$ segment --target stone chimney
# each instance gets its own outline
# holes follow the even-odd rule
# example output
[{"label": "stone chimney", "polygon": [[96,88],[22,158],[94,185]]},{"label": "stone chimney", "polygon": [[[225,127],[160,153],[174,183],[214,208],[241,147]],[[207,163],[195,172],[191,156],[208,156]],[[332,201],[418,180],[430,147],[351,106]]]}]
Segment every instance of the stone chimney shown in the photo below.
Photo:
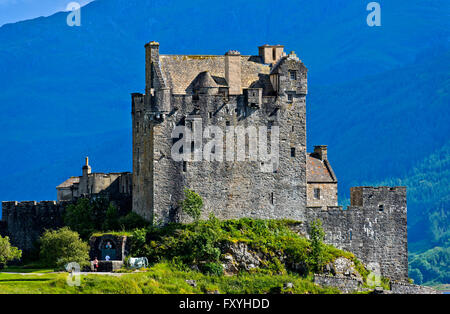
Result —
[{"label": "stone chimney", "polygon": [[241,81],[241,54],[237,51],[228,51],[225,55],[225,78],[228,84],[229,88],[229,95],[238,95],[242,94]]},{"label": "stone chimney", "polygon": [[85,164],[82,168],[82,172],[83,176],[88,176],[86,175],[91,174],[91,168],[89,164],[89,159],[87,156],[85,159]]},{"label": "stone chimney", "polygon": [[327,160],[327,145],[319,145],[314,147],[314,152],[318,157],[319,159],[323,161]]},{"label": "stone chimney", "polygon": [[259,56],[261,57],[264,64],[275,64],[279,59],[285,55],[284,50],[284,46],[280,45],[266,45],[268,44],[258,47],[259,49]]},{"label": "stone chimney", "polygon": [[146,67],[145,74],[145,78],[146,82],[145,91],[146,95],[151,95],[152,91],[152,63],[159,63],[159,43],[154,41],[151,42],[146,44],[145,47],[146,54],[145,55],[146,60],[145,63]]}]

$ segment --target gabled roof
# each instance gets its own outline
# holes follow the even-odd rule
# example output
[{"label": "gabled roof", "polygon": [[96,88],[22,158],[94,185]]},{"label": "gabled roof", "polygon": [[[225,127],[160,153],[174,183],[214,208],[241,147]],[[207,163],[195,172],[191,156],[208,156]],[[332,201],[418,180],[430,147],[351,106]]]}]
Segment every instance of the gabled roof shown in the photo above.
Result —
[{"label": "gabled roof", "polygon": [[322,161],[321,159],[317,158],[315,154],[313,153],[307,155],[307,183],[337,183],[337,179],[331,166],[327,160]]},{"label": "gabled roof", "polygon": [[74,184],[79,183],[80,179],[79,177],[71,177],[56,187],[57,189],[62,188],[68,188],[72,186]]}]

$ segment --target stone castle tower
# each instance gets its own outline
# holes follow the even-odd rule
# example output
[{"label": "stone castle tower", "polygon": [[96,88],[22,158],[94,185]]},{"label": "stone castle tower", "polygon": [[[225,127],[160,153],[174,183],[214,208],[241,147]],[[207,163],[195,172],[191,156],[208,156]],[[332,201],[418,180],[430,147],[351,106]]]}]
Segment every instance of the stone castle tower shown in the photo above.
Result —
[{"label": "stone castle tower", "polygon": [[[327,145],[316,146],[313,153],[306,153],[306,124],[307,69],[294,52],[286,54],[283,46],[262,45],[257,56],[245,56],[236,51],[230,51],[223,55],[163,55],[159,53],[159,43],[152,42],[146,45],[146,94],[132,93],[133,167],[133,211],[157,224],[178,221],[184,222],[189,219],[181,212],[179,203],[184,197],[184,188],[195,190],[204,199],[204,219],[212,212],[217,218],[228,219],[244,217],[269,219],[288,218],[303,222],[300,231],[306,234],[311,221],[319,219],[323,222],[326,242],[339,248],[349,250],[368,265],[374,266],[383,275],[396,280],[407,280],[408,274],[406,187],[357,187],[351,189],[351,205],[345,210],[337,204],[337,178],[329,162]],[[252,149],[252,144],[263,139],[267,140],[264,149]],[[190,130],[183,134],[173,132],[179,127]],[[264,152],[272,151],[270,158],[260,160]],[[244,158],[238,152],[245,150]],[[174,158],[178,154],[184,158]]]},{"label": "stone castle tower", "polygon": [[[145,95],[136,93],[132,95],[133,147],[133,210],[148,219],[160,222],[183,219],[179,211],[179,204],[185,188],[193,189],[203,197],[206,208],[221,218],[253,217],[258,218],[289,218],[302,220],[307,203],[307,158],[311,158],[306,151],[306,115],[307,69],[294,52],[286,54],[283,46],[260,46],[258,56],[245,56],[236,51],[230,51],[223,55],[163,55],[159,53],[159,43],[152,42],[146,45],[146,84]],[[185,126],[194,132],[203,132],[206,126],[219,126],[226,135],[241,127],[248,131],[245,142],[231,136],[224,139],[224,147],[213,147],[223,151],[224,161],[206,161],[201,157],[196,160],[175,161],[171,156],[171,149],[176,140],[171,137],[174,126]],[[260,161],[252,154],[247,153],[244,161],[229,157],[244,145],[247,150],[251,149],[250,139],[262,135],[249,131],[248,127],[266,128],[270,146],[271,131],[277,126],[279,133],[279,152],[277,160]],[[316,183],[336,183],[320,157],[315,159],[324,176]],[[192,157],[208,140],[203,138],[202,142],[192,143]],[[336,190],[333,199],[328,205],[337,205]]]}]

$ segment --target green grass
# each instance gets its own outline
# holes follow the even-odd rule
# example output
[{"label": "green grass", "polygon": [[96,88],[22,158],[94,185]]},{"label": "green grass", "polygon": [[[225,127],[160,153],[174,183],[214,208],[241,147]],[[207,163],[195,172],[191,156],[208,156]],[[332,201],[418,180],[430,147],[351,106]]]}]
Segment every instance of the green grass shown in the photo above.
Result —
[{"label": "green grass", "polygon": [[[217,290],[221,293],[235,294],[242,293],[251,293],[258,294],[287,292],[294,293],[340,293],[337,289],[319,287],[312,282],[310,277],[304,278],[294,274],[279,275],[275,276],[266,274],[242,274],[234,276],[219,276],[207,275],[194,271],[182,271],[169,263],[162,262],[155,265],[147,272],[128,274],[124,274],[118,277],[106,275],[86,275],[81,277],[81,285],[77,287],[69,286],[66,281],[68,274],[62,273],[21,275],[4,273],[0,273],[0,293],[35,294],[43,293],[50,294],[148,294],[165,294],[169,293],[184,294],[200,294]],[[295,287],[287,291],[283,290],[283,285],[289,282],[293,283]],[[197,286],[193,287],[186,283],[186,280],[196,280]]]},{"label": "green grass", "polygon": [[10,273],[49,273],[54,272],[54,269],[50,268],[29,268],[21,266],[8,266],[8,267],[2,270],[1,271],[1,272]]},{"label": "green grass", "polygon": [[95,232],[90,236],[100,237],[104,235],[124,236],[131,236],[132,234],[132,232],[130,231],[110,231],[106,232]]}]

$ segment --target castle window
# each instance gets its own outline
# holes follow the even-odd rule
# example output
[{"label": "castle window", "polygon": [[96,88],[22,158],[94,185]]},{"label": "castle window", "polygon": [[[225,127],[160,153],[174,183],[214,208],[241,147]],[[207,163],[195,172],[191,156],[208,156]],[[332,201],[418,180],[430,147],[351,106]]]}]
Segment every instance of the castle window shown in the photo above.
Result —
[{"label": "castle window", "polygon": [[350,230],[349,233],[349,239],[352,240],[352,230]]},{"label": "castle window", "polygon": [[191,152],[194,152],[195,150],[195,143],[193,140],[191,143]]},{"label": "castle window", "polygon": [[294,126],[292,126],[292,132],[294,132]]},{"label": "castle window", "polygon": [[276,61],[276,49],[274,48],[273,47],[272,54],[273,61]]},{"label": "castle window", "polygon": [[292,80],[297,80],[297,72],[295,71],[289,71],[291,81]]},{"label": "castle window", "polygon": [[140,126],[138,121],[136,124],[136,133],[139,133],[139,128]]},{"label": "castle window", "polygon": [[226,126],[230,126],[230,121],[226,121]]},{"label": "castle window", "polygon": [[320,199],[320,195],[321,191],[320,188],[315,188],[314,191],[314,198],[316,199]]},{"label": "castle window", "polygon": [[209,112],[209,118],[212,118],[213,115],[212,112]]},{"label": "castle window", "polygon": [[382,212],[384,211],[384,205],[382,204],[381,203],[378,207],[379,211]]},{"label": "castle window", "polygon": [[274,203],[274,193],[272,192],[270,196],[270,201],[273,206]]},{"label": "castle window", "polygon": [[293,93],[289,93],[287,94],[288,98],[288,101],[291,102],[293,101]]},{"label": "castle window", "polygon": [[291,147],[291,157],[295,157],[295,148],[293,147]]},{"label": "castle window", "polygon": [[186,172],[187,170],[187,162],[185,161],[183,161],[183,172]]}]

